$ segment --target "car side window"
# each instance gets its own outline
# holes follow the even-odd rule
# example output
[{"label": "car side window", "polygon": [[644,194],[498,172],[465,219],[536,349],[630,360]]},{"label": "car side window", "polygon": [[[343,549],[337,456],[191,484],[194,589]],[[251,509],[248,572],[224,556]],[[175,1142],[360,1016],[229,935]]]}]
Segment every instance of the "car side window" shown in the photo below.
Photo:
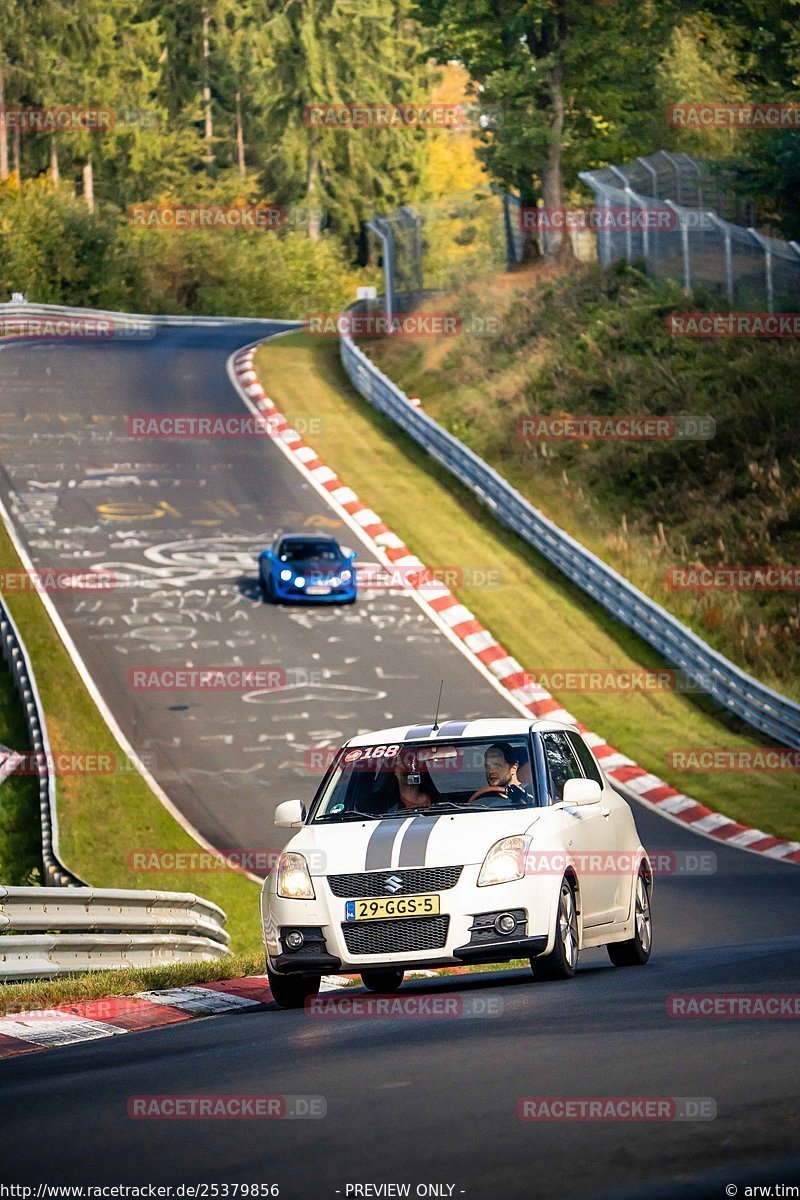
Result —
[{"label": "car side window", "polygon": [[567,737],[582,767],[587,778],[593,780],[603,787],[603,778],[591,752],[581,736],[577,733],[569,732]]},{"label": "car side window", "polygon": [[570,779],[583,777],[580,765],[565,734],[558,732],[546,732],[541,734],[547,767],[550,796],[553,804],[560,803],[563,799],[564,784]]}]

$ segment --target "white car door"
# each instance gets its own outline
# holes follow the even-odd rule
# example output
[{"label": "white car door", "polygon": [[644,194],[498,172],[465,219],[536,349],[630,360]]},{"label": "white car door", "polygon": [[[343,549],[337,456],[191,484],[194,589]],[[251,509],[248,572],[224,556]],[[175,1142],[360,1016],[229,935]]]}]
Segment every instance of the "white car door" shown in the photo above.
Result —
[{"label": "white car door", "polygon": [[[574,858],[576,872],[580,882],[583,926],[587,929],[619,920],[620,877],[613,869],[617,846],[615,826],[606,796],[602,794],[598,803],[564,808],[571,822],[565,833],[565,848]],[[551,804],[562,804],[564,786],[568,779],[586,777],[575,748],[566,732],[549,731],[540,733],[545,755]]]}]

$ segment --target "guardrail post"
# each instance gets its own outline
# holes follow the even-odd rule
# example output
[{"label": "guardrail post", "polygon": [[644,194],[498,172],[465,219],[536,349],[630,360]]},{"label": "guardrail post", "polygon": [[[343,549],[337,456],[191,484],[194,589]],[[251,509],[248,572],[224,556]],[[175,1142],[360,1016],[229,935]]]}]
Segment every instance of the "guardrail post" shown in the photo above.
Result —
[{"label": "guardrail post", "polygon": [[395,312],[394,250],[394,243],[393,232],[389,223],[379,216],[374,216],[367,222],[367,226],[381,240],[383,251],[385,314],[390,324]]}]

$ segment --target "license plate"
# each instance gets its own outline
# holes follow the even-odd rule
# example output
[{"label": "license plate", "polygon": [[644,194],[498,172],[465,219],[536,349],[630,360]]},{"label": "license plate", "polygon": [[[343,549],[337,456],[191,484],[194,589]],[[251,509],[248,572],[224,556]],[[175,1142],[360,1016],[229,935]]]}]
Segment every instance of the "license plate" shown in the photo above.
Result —
[{"label": "license plate", "polygon": [[306,589],[306,593],[310,595],[326,595],[330,594],[331,588],[327,586],[308,586]]},{"label": "license plate", "polygon": [[403,917],[438,915],[440,911],[440,897],[436,895],[413,896],[359,899],[347,901],[345,917],[348,922]]}]

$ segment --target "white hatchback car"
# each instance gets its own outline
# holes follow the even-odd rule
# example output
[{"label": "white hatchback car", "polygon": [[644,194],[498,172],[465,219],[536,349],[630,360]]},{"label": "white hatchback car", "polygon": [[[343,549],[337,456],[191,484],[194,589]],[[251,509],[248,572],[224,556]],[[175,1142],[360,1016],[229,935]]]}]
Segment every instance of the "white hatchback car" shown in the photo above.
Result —
[{"label": "white hatchback car", "polygon": [[369,990],[388,993],[400,987],[406,969],[530,959],[536,977],[567,979],[574,974],[580,949],[605,945],[615,966],[644,964],[650,956],[652,871],[627,802],[610,787],[586,742],[572,727],[550,721],[508,718],[455,721],[382,730],[353,737],[337,753],[308,809],[299,799],[278,805],[275,825],[297,829],[262,888],[261,913],[269,979],[274,998],[282,1007],[298,1007],[318,991],[323,973],[358,973]]}]

